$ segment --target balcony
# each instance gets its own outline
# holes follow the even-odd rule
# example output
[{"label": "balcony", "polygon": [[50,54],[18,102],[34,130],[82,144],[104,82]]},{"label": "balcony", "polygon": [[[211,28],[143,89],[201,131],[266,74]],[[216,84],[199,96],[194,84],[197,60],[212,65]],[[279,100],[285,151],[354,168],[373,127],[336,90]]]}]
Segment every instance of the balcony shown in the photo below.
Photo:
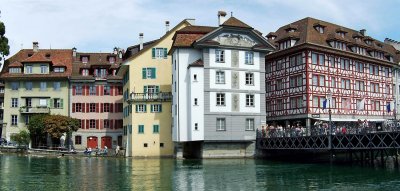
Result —
[{"label": "balcony", "polygon": [[170,92],[162,92],[158,93],[131,93],[130,96],[129,102],[135,102],[152,101],[171,101],[172,99],[172,93]]},{"label": "balcony", "polygon": [[21,109],[19,110],[21,114],[46,114],[50,113],[50,108],[48,107],[26,107],[24,106],[19,108]]}]

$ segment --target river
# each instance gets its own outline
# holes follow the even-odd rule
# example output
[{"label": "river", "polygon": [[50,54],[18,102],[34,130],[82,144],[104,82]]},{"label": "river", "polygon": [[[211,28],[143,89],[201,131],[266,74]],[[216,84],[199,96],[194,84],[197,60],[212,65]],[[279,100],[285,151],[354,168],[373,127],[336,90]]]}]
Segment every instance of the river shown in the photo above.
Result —
[{"label": "river", "polygon": [[138,190],[142,191],[149,190],[215,190],[219,191],[232,190],[331,190],[363,190],[398,190],[400,186],[400,172],[394,169],[368,168],[345,166],[338,166],[326,164],[293,164],[250,159],[218,159],[196,160],[155,159],[103,158],[65,157],[59,158],[55,157],[25,156],[5,154],[0,154],[0,190],[113,190]]}]

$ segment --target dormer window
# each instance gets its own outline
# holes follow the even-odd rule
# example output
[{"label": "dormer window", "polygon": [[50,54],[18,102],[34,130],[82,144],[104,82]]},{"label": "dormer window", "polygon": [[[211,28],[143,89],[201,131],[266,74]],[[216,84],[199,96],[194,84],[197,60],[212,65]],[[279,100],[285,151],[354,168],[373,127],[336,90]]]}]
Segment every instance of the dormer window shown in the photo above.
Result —
[{"label": "dormer window", "polygon": [[289,39],[284,41],[279,42],[279,49],[282,50],[289,48],[293,46],[294,46],[297,41],[298,40],[293,39]]},{"label": "dormer window", "polygon": [[323,27],[319,25],[320,26],[316,26],[315,28],[319,33],[323,34],[324,32],[324,27]]},{"label": "dormer window", "polygon": [[354,39],[356,42],[360,42],[362,40],[358,37],[354,37]]},{"label": "dormer window", "polygon": [[383,45],[379,43],[376,44],[376,45],[381,48],[383,47]]},{"label": "dormer window", "polygon": [[9,73],[21,73],[21,68],[9,68]]},{"label": "dormer window", "polygon": [[109,57],[109,63],[111,64],[115,63],[115,57]]},{"label": "dormer window", "polygon": [[54,70],[55,73],[61,73],[65,72],[65,68],[63,67],[55,67]]},{"label": "dormer window", "polygon": [[363,48],[357,46],[353,46],[355,47],[352,47],[352,51],[354,52],[362,55],[366,55],[366,50],[367,49]]},{"label": "dormer window", "polygon": [[89,70],[87,69],[83,69],[82,72],[82,76],[88,76],[89,74]]},{"label": "dormer window", "polygon": [[45,56],[46,58],[50,58],[51,55],[50,54],[46,54]]},{"label": "dormer window", "polygon": [[339,37],[340,35],[343,39],[345,36],[345,32],[341,31],[339,31],[336,33]]},{"label": "dormer window", "polygon": [[295,32],[295,29],[292,28],[288,30],[289,34],[291,32]]},{"label": "dormer window", "polygon": [[28,57],[30,57],[34,54],[28,54]]},{"label": "dormer window", "polygon": [[373,51],[371,52],[371,56],[375,57],[373,58],[384,59],[384,53],[383,52]]},{"label": "dormer window", "polygon": [[365,40],[365,43],[369,45],[373,44],[372,43],[372,41],[370,40]]},{"label": "dormer window", "polygon": [[332,47],[338,49],[343,50],[347,50],[347,46],[346,43],[338,41],[332,41],[331,44]]},{"label": "dormer window", "polygon": [[81,57],[82,64],[83,63],[88,63],[89,58],[86,56],[85,56]]}]

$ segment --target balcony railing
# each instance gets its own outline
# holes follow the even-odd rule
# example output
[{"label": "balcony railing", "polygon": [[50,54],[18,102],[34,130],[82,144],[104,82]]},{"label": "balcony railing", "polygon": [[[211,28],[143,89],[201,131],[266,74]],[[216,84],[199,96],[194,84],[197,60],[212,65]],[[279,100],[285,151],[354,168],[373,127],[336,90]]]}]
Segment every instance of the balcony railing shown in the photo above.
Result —
[{"label": "balcony railing", "polygon": [[146,101],[171,101],[172,99],[172,93],[170,92],[161,92],[159,93],[132,93],[131,92],[129,101],[133,102]]},{"label": "balcony railing", "polygon": [[20,107],[20,110],[19,110],[21,114],[41,114],[50,113],[50,108],[48,107]]}]

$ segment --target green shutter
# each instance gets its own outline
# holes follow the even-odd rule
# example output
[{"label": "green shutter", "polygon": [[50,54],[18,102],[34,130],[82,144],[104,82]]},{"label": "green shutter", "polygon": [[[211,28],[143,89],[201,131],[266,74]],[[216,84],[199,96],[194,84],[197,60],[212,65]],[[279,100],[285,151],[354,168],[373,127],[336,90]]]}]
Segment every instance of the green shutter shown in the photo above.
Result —
[{"label": "green shutter", "polygon": [[144,86],[144,91],[142,92],[147,93],[148,87],[149,86]]},{"label": "green shutter", "polygon": [[60,103],[62,109],[63,107],[63,99],[60,99]]},{"label": "green shutter", "polygon": [[159,133],[159,125],[153,125],[153,133]]},{"label": "green shutter", "polygon": [[154,79],[156,78],[156,68],[151,68],[152,72],[151,74],[151,78]]},{"label": "green shutter", "polygon": [[159,93],[159,86],[156,86],[155,89],[155,93]]},{"label": "green shutter", "polygon": [[159,104],[159,112],[162,112],[162,104]]},{"label": "green shutter", "polygon": [[155,59],[155,48],[152,48],[152,58]]},{"label": "green shutter", "polygon": [[138,111],[138,105],[135,105],[136,114]]},{"label": "green shutter", "polygon": [[147,109],[147,104],[144,104],[144,113],[146,113]]},{"label": "green shutter", "polygon": [[146,68],[142,68],[142,79],[146,79]]},{"label": "green shutter", "polygon": [[164,59],[167,59],[167,48],[164,48]]}]

